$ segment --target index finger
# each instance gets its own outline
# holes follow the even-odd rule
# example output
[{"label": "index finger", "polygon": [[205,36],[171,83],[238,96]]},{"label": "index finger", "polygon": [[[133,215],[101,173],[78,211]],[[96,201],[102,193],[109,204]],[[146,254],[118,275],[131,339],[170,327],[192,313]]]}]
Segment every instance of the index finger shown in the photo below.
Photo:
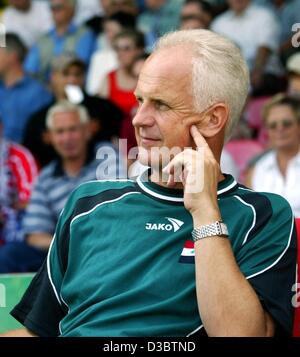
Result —
[{"label": "index finger", "polygon": [[205,139],[199,131],[195,125],[192,125],[190,129],[190,131],[191,135],[194,140],[195,143],[197,147],[204,147],[208,146],[208,145]]}]

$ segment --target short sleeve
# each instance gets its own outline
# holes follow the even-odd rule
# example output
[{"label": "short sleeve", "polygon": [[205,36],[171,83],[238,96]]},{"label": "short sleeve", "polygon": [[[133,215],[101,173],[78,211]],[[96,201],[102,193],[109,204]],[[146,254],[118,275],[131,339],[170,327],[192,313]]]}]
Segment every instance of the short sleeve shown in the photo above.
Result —
[{"label": "short sleeve", "polygon": [[23,227],[25,235],[36,233],[43,233],[54,234],[56,219],[53,215],[52,211],[50,210],[48,198],[43,186],[43,176],[39,176],[34,186],[29,205],[27,206],[23,222]]},{"label": "short sleeve", "polygon": [[254,216],[255,225],[253,226],[255,230],[254,234],[249,234],[247,239],[243,244],[236,257],[240,269],[256,292],[264,308],[273,318],[279,331],[291,336],[293,327],[294,311],[292,304],[293,293],[292,288],[296,281],[297,239],[293,215],[289,205],[282,197],[275,195],[268,195],[270,198],[270,206],[266,205],[263,211],[256,211],[256,216]]},{"label": "short sleeve", "polygon": [[68,242],[65,238],[65,234],[70,222],[68,212],[70,212],[69,208],[72,194],[65,208],[59,218],[56,229],[48,254],[47,259],[39,271],[34,278],[21,300],[11,313],[17,320],[30,330],[39,336],[46,337],[54,337],[60,335],[59,327],[60,322],[67,313],[68,309],[62,298],[60,293],[64,271],[64,264],[67,260],[68,254]]}]

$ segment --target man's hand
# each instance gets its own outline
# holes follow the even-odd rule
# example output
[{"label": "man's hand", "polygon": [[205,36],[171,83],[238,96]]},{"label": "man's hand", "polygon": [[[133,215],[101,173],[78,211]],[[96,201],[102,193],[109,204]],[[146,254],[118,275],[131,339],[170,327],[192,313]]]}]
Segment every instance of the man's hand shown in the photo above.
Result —
[{"label": "man's hand", "polygon": [[[186,208],[193,216],[195,225],[200,225],[209,223],[221,219],[220,213],[217,202],[217,185],[221,174],[220,167],[206,141],[195,126],[192,126],[190,130],[193,139],[197,147],[197,150],[187,149],[175,156],[171,162],[165,167],[163,171],[169,174],[168,185],[170,187],[175,186],[176,182],[180,179],[184,187],[184,203]],[[205,216],[202,212],[206,212]]]}]

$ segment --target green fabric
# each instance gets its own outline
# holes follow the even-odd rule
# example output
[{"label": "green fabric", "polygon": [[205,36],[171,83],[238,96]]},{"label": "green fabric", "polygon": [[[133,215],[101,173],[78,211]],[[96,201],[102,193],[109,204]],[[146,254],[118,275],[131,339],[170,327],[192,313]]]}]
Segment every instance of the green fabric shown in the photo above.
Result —
[{"label": "green fabric", "polygon": [[14,329],[23,328],[23,326],[16,321],[9,313],[23,295],[34,275],[35,274],[13,274],[9,275],[0,275],[0,333],[6,332]]},{"label": "green fabric", "polygon": [[[125,182],[95,182],[82,185],[73,193],[60,218],[53,245],[50,251],[50,272],[57,294],[68,308],[68,313],[60,323],[62,336],[180,336],[189,334],[202,324],[198,312],[195,285],[194,264],[182,262],[183,249],[191,238],[192,218],[181,201],[179,192],[162,188],[150,182],[142,183],[139,188],[132,180]],[[219,186],[219,205],[223,219],[228,227],[233,251],[238,264],[243,274],[248,278],[261,273],[273,266],[289,244],[293,219],[290,207],[280,196],[264,193],[257,193],[238,187],[230,175]],[[62,248],[68,235],[70,237],[66,272],[62,270]],[[115,195],[119,189],[119,196],[110,197],[111,191]],[[172,220],[179,222],[178,226],[171,224]],[[131,191],[124,194],[126,188]],[[260,297],[264,299],[264,290]]]}]

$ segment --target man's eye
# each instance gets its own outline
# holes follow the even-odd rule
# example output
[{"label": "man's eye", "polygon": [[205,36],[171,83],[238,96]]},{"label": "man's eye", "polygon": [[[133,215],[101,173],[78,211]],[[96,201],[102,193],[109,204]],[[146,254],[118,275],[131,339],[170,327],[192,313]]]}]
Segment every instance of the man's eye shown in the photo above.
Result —
[{"label": "man's eye", "polygon": [[167,104],[163,102],[157,101],[156,104],[157,109],[162,110],[167,110],[171,108],[167,105]]},{"label": "man's eye", "polygon": [[137,103],[138,101],[139,106],[143,103],[143,99],[140,97],[136,97]]}]

